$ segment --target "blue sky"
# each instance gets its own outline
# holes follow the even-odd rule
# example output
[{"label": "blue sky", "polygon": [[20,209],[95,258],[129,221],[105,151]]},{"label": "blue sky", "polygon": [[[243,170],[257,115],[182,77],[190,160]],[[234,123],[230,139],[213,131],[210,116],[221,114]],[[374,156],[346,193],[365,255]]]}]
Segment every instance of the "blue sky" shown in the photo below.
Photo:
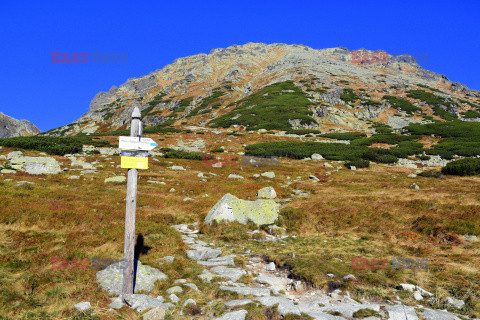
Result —
[{"label": "blue sky", "polygon": [[[388,52],[405,53],[424,57],[420,64],[425,68],[440,73],[473,89],[480,90],[480,1],[366,1],[168,1],[31,1],[27,2],[4,0],[0,12],[0,42],[2,46],[0,53],[0,111],[15,118],[30,120],[43,131],[72,122],[88,111],[89,103],[98,91],[108,91],[112,85],[119,86],[129,78],[143,76],[172,62],[177,58],[200,53],[209,53],[211,49],[250,42],[302,44],[318,49],[341,46],[352,50],[363,48],[373,50],[382,49]],[[52,63],[52,51],[79,52],[128,53],[127,63]]]}]

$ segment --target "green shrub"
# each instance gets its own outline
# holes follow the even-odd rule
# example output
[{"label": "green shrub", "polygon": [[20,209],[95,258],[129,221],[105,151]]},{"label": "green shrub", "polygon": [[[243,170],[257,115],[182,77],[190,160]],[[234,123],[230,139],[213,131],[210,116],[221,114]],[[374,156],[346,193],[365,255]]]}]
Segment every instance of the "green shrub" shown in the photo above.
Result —
[{"label": "green shrub", "polygon": [[468,119],[475,118],[480,118],[480,114],[479,112],[472,110],[468,110],[470,111],[467,111],[463,113],[462,114],[464,118],[470,118]]},{"label": "green shrub", "polygon": [[430,160],[431,157],[426,155],[422,155],[418,156],[419,159],[424,161],[426,160]]},{"label": "green shrub", "polygon": [[25,149],[29,149],[41,151],[54,155],[61,155],[73,153],[78,153],[82,152],[82,145],[91,145],[99,147],[106,147],[111,145],[108,141],[94,140],[90,137],[85,135],[78,135],[73,137],[54,137],[42,136],[20,137],[6,138],[0,139],[0,146]]},{"label": "green shrub", "polygon": [[480,173],[480,158],[467,158],[458,160],[449,163],[444,167],[442,169],[442,173],[452,175],[466,176],[471,175],[475,175]]},{"label": "green shrub", "polygon": [[239,101],[233,110],[211,121],[209,126],[227,128],[235,124],[247,127],[251,130],[265,129],[270,130],[282,130],[286,131],[291,130],[290,119],[299,119],[301,124],[312,124],[316,122],[312,117],[314,112],[308,108],[312,103],[308,100],[307,95],[299,88],[294,85],[292,81],[286,81],[277,83],[267,86],[255,93]]},{"label": "green shrub", "polygon": [[428,170],[429,171],[424,171],[418,174],[419,176],[426,177],[430,177],[439,178],[443,176],[443,174],[442,173],[438,171]]},{"label": "green shrub", "polygon": [[353,103],[359,99],[360,97],[355,94],[354,90],[349,88],[344,88],[343,91],[342,95],[340,95],[340,99],[348,103]]},{"label": "green shrub", "polygon": [[297,129],[295,130],[288,130],[284,133],[289,134],[303,135],[312,134],[319,134],[322,132],[318,130],[306,129]]},{"label": "green shrub", "polygon": [[422,110],[411,103],[403,99],[388,95],[384,95],[382,99],[387,100],[389,103],[393,108],[400,109],[405,112],[409,114],[413,114],[414,112]]},{"label": "green shrub", "polygon": [[166,158],[188,159],[191,160],[202,160],[202,153],[190,152],[179,151],[175,150],[173,150],[166,152],[167,153],[163,156]]},{"label": "green shrub", "polygon": [[223,153],[224,151],[224,149],[222,148],[216,148],[212,150],[211,151],[211,152],[216,153]]},{"label": "green shrub", "polygon": [[339,140],[353,140],[366,137],[366,134],[358,132],[343,132],[341,133],[328,133],[320,135],[322,137]]},{"label": "green shrub", "polygon": [[368,168],[370,165],[370,161],[366,160],[353,160],[355,161],[350,161],[345,163],[344,165],[348,168],[350,169],[353,166],[357,168]]},{"label": "green shrub", "polygon": [[[458,118],[457,116],[447,111],[452,109],[457,105],[443,98],[432,93],[421,90],[409,90],[407,96],[408,97],[424,101],[424,102],[433,107],[434,114],[439,116],[446,120],[454,120]],[[448,110],[445,110],[439,106],[444,106]]]}]

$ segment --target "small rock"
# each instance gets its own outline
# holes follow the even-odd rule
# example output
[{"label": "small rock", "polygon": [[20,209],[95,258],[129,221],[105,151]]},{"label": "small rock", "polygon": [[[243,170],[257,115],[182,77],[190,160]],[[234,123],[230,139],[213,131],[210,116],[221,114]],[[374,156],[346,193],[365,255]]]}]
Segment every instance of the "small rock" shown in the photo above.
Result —
[{"label": "small rock", "polygon": [[276,197],[276,193],[273,187],[267,187],[260,189],[257,193],[256,197],[258,198],[269,199],[275,199]]},{"label": "small rock", "polygon": [[260,176],[260,174],[253,174],[254,179],[255,178],[259,178]]},{"label": "small rock", "polygon": [[331,273],[326,274],[326,276],[330,278],[336,277],[335,276],[335,275]]},{"label": "small rock", "polygon": [[245,320],[245,318],[248,312],[245,310],[237,310],[239,311],[235,311],[227,313],[220,317],[212,319],[215,320]]},{"label": "small rock", "polygon": [[183,168],[183,166],[172,166],[167,168],[170,168],[168,169],[175,170],[181,170],[183,171],[187,169]]},{"label": "small rock", "polygon": [[9,174],[16,173],[16,171],[11,169],[2,169],[0,172],[0,173],[5,174]]},{"label": "small rock", "polygon": [[314,160],[322,160],[323,158],[323,156],[319,154],[315,153],[311,155],[311,159]]},{"label": "small rock", "polygon": [[91,306],[90,302],[82,302],[74,305],[74,306],[72,307],[81,312],[85,311],[91,308]]},{"label": "small rock", "polygon": [[107,178],[104,180],[104,183],[124,183],[126,181],[126,177],[124,176],[117,176],[113,177]]},{"label": "small rock", "polygon": [[73,175],[68,178],[69,179],[78,179],[81,177],[77,175]]},{"label": "small rock", "polygon": [[176,191],[175,188],[172,188],[168,191],[171,192],[175,192]]},{"label": "small rock", "polygon": [[355,276],[351,274],[347,275],[342,278],[345,280],[351,281],[355,281],[357,280]]},{"label": "small rock", "polygon": [[413,178],[417,177],[417,175],[412,173],[413,174],[409,174],[408,177],[409,178]]},{"label": "small rock", "polygon": [[421,189],[420,188],[416,183],[412,183],[409,187],[409,188],[417,190]]},{"label": "small rock", "polygon": [[244,177],[240,175],[234,174],[230,174],[228,177],[228,178],[233,179],[244,179]]},{"label": "small rock", "polygon": [[183,307],[190,305],[190,304],[195,305],[196,305],[196,301],[192,299],[188,299],[184,302]]},{"label": "small rock", "polygon": [[205,177],[204,176],[203,172],[201,172],[197,174],[197,177],[201,178]]},{"label": "small rock", "polygon": [[165,317],[165,309],[164,309],[160,307],[156,307],[143,314],[142,318],[145,320],[163,320]]},{"label": "small rock", "polygon": [[419,291],[415,291],[414,294],[414,299],[418,301],[423,300],[423,298],[420,292]]},{"label": "small rock", "polygon": [[194,284],[192,283],[185,283],[184,286],[188,287],[196,291],[199,291],[198,287]]},{"label": "small rock", "polygon": [[166,293],[170,294],[177,293],[182,293],[183,291],[183,289],[179,286],[176,286],[172,287],[166,290]]},{"label": "small rock", "polygon": [[473,235],[463,235],[464,240],[468,242],[477,242],[478,240],[477,236]]},{"label": "small rock", "polygon": [[231,307],[240,306],[248,304],[253,302],[252,300],[248,299],[243,299],[239,300],[232,300],[225,303],[226,306]]},{"label": "small rock", "polygon": [[316,182],[320,181],[320,179],[313,175],[309,175],[309,179],[312,181]]},{"label": "small rock", "polygon": [[456,299],[451,297],[449,297],[445,299],[444,302],[446,305],[457,308],[457,309],[461,309],[465,304],[463,300]]},{"label": "small rock", "polygon": [[274,262],[271,262],[266,265],[266,270],[269,271],[275,271],[276,267]]},{"label": "small rock", "polygon": [[270,171],[271,172],[265,172],[261,174],[262,177],[271,178],[271,179],[275,178],[275,173]]},{"label": "small rock", "polygon": [[185,197],[183,200],[183,202],[195,201],[195,200],[189,197]]},{"label": "small rock", "polygon": [[356,171],[357,170],[356,166],[350,166],[350,170]]},{"label": "small rock", "polygon": [[178,279],[174,281],[174,284],[179,284],[177,283],[182,284],[187,283],[187,280],[185,279]]},{"label": "small rock", "polygon": [[180,300],[176,295],[172,293],[169,297],[172,302],[175,303],[179,302]]},{"label": "small rock", "polygon": [[330,163],[326,162],[324,163],[324,167],[330,168],[334,168],[333,167]]}]

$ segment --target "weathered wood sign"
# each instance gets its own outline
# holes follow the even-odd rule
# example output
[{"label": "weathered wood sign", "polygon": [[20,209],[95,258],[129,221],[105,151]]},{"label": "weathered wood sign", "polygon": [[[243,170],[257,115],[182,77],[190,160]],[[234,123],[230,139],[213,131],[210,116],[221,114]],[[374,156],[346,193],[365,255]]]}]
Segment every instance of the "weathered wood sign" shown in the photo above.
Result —
[{"label": "weathered wood sign", "polygon": [[138,169],[144,169],[148,168],[148,152],[138,151],[139,150],[151,150],[158,145],[150,138],[141,138],[142,132],[141,114],[139,109],[135,106],[132,116],[130,137],[120,137],[119,146],[122,149],[129,149],[127,150],[122,150],[122,167],[129,168],[127,179],[126,213],[125,218],[125,233],[124,260],[126,265],[123,271],[123,276],[122,299],[125,303],[124,295],[134,293],[134,284],[135,280],[134,273],[134,258],[135,236],[135,226],[136,204],[137,189]]}]

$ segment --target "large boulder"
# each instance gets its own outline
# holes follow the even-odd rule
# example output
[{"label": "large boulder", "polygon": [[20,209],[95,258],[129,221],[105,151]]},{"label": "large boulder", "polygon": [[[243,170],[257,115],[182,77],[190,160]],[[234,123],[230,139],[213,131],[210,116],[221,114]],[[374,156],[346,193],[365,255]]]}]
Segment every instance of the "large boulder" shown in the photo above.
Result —
[{"label": "large boulder", "polygon": [[279,204],[272,200],[265,200],[261,199],[254,201],[242,200],[228,193],[222,197],[222,198],[211,210],[205,219],[205,224],[211,224],[214,220],[218,222],[225,221],[229,222],[237,221],[243,224],[247,224],[248,221],[251,221],[257,225],[273,224],[278,217],[279,209]]},{"label": "large boulder", "polygon": [[27,172],[27,173],[36,175],[41,174],[56,174],[62,171],[61,167],[55,158],[51,157],[25,157],[20,151],[15,151],[8,154],[6,158],[10,161],[10,165],[13,169]]},{"label": "large boulder", "polygon": [[[106,291],[110,295],[121,295],[123,283],[123,271],[125,264],[122,260],[121,262],[116,263],[109,266],[105,269],[97,272],[96,277],[102,289]],[[163,280],[167,279],[167,276],[159,270],[142,264],[140,261],[136,260],[137,264],[136,277],[135,281],[134,292],[143,291],[149,292],[153,290],[154,284],[156,280]]]}]

